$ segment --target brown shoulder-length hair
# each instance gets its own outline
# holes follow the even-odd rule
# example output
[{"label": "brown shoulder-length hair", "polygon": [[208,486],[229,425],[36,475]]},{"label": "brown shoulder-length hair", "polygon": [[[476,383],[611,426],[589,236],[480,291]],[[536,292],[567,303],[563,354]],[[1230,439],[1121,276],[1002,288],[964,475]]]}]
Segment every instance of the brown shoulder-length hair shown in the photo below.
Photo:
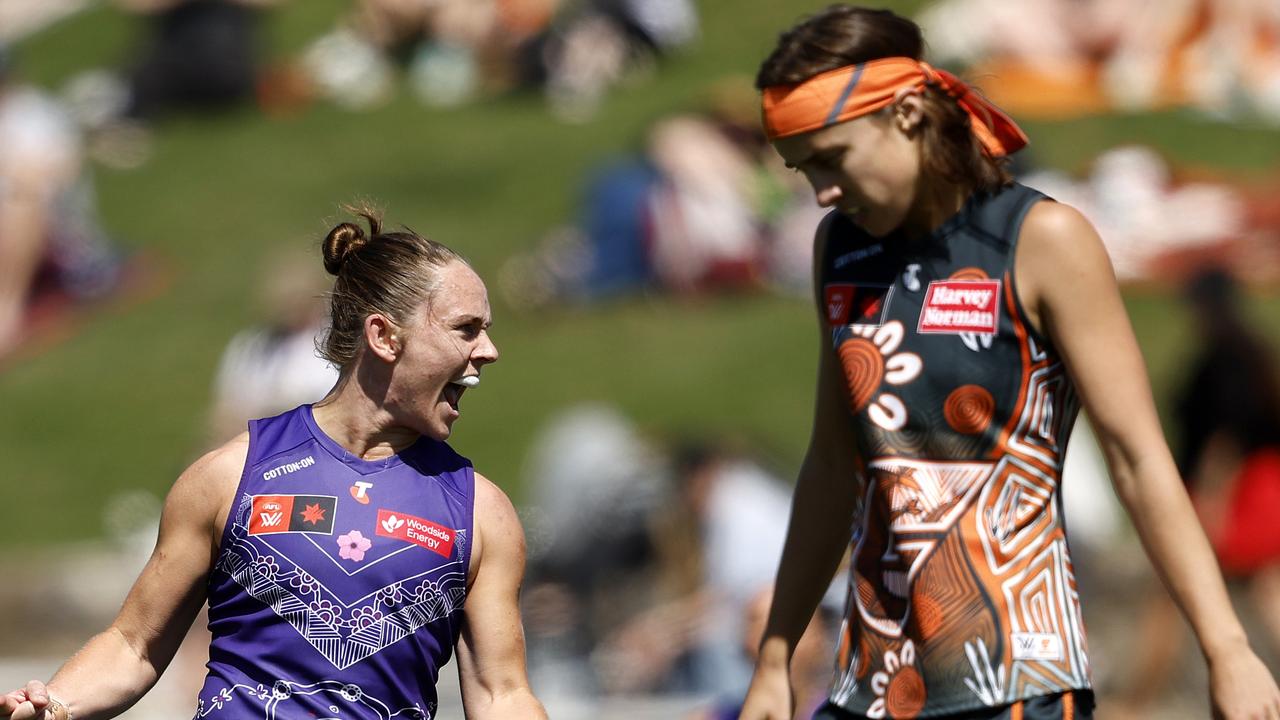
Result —
[{"label": "brown shoulder-length hair", "polygon": [[[756,78],[756,89],[798,83],[829,70],[889,57],[906,57],[923,60],[924,41],[919,25],[890,11],[839,4],[808,17],[781,34],[777,46],[762,64]],[[948,93],[935,83],[926,83],[923,98],[924,116],[920,127],[922,167],[927,172],[976,190],[992,191],[1012,182],[1007,158],[994,158],[987,154],[971,129],[969,116]]]}]

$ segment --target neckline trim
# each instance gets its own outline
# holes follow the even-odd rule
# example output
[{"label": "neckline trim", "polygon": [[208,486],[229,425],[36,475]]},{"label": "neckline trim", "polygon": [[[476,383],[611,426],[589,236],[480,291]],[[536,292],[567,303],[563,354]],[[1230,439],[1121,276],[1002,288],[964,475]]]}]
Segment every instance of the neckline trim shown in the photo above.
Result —
[{"label": "neckline trim", "polygon": [[411,458],[421,452],[426,443],[427,438],[420,436],[409,446],[384,458],[376,460],[366,460],[349,451],[321,429],[315,419],[312,404],[304,404],[302,417],[314,439],[334,458],[363,475],[372,474],[404,464],[406,456]]}]

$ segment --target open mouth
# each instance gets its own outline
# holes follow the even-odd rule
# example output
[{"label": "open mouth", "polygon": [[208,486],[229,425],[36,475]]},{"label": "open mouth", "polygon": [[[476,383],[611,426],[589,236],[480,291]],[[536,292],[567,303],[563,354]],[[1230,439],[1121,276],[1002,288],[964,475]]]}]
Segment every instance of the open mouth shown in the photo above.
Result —
[{"label": "open mouth", "polygon": [[459,403],[462,396],[466,389],[478,386],[480,379],[478,375],[469,375],[449,381],[443,389],[441,393],[442,398],[453,408],[456,413],[459,409]]}]

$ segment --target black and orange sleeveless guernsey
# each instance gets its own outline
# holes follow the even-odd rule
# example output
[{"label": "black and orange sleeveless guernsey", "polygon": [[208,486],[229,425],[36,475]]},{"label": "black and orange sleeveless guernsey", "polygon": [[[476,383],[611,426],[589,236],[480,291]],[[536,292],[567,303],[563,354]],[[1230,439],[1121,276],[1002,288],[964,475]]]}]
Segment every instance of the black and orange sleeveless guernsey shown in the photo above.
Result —
[{"label": "black and orange sleeveless guernsey", "polygon": [[1026,212],[1044,195],[1015,183],[992,194],[979,193],[928,238],[917,242],[872,238],[843,216],[831,217],[820,276],[822,310],[847,380],[848,403],[855,418],[863,494],[854,531],[849,595],[831,704],[873,718],[930,717],[1012,704],[1026,698],[1091,687],[1081,612],[1064,530],[1059,482],[1068,435],[1077,412],[1077,397],[1061,361],[1046,339],[1031,327],[1017,298],[1012,271],[1017,237]]}]

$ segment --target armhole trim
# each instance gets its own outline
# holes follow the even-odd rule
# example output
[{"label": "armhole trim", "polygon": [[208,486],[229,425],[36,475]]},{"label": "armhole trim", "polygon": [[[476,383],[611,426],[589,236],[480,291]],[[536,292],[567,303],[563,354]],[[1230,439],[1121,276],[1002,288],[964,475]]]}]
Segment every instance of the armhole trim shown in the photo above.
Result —
[{"label": "armhole trim", "polygon": [[1054,199],[1036,192],[1010,219],[1007,236],[1011,241],[1008,263],[1005,271],[1019,320],[1026,329],[1028,336],[1043,348],[1052,348],[1052,341],[1030,319],[1021,297],[1016,276],[1017,253],[1020,248],[1021,234],[1024,222],[1031,209],[1042,202],[1058,202]]},{"label": "armhole trim", "polygon": [[464,602],[470,591],[471,562],[474,546],[478,539],[479,531],[478,526],[479,522],[476,510],[476,482],[474,466],[469,462],[465,466],[464,474],[466,481],[465,493],[469,508],[470,527],[468,528],[469,536],[464,551],[463,566],[466,579],[463,584]]},{"label": "armhole trim", "polygon": [[[245,461],[234,491],[226,520],[223,527],[219,544],[217,548],[217,554],[219,558],[226,548],[242,502],[243,489],[249,474],[250,469],[256,465],[254,461],[254,452],[258,449],[259,439],[258,426],[261,420],[251,420],[248,424],[248,430],[249,438]],[[212,583],[214,573],[209,573],[209,582]],[[217,558],[215,558],[213,567],[217,567]]]}]

